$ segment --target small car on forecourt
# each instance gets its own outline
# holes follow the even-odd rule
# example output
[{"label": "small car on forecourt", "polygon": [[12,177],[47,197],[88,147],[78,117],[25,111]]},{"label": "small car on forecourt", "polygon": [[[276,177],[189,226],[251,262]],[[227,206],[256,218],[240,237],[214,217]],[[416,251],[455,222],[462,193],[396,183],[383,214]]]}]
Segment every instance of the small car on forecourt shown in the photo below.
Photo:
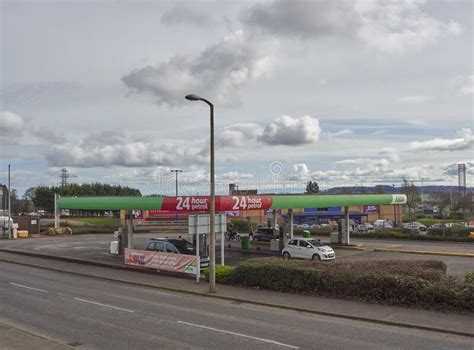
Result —
[{"label": "small car on forecourt", "polygon": [[334,250],[330,247],[319,241],[312,238],[294,238],[289,241],[282,250],[282,254],[283,258],[298,258],[302,259],[323,260],[331,260],[335,259],[335,254]]}]

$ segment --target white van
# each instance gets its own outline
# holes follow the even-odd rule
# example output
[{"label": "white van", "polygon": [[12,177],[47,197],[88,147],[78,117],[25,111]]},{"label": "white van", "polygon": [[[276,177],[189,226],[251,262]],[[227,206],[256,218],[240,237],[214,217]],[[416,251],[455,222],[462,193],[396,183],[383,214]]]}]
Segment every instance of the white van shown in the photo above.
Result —
[{"label": "white van", "polygon": [[[8,216],[0,216],[0,234],[3,235],[7,235],[9,226],[8,223]],[[10,227],[13,227],[13,219],[10,219]]]}]

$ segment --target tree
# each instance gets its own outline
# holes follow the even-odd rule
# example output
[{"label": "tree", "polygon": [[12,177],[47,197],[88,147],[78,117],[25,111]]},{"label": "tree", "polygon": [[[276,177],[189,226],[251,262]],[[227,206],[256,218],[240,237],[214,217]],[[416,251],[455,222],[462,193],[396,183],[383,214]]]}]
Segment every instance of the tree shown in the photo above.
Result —
[{"label": "tree", "polygon": [[435,191],[437,192],[433,192],[430,194],[431,202],[432,204],[438,207],[440,213],[443,213],[446,208],[451,205],[451,197],[449,192],[443,191]]},{"label": "tree", "polygon": [[412,209],[416,208],[417,205],[421,203],[421,198],[417,188],[412,181],[410,184],[405,178],[403,178],[403,182],[401,190],[402,193],[406,195],[407,199],[407,205],[409,212],[409,218],[411,215]]},{"label": "tree", "polygon": [[54,213],[54,193],[57,193],[62,196],[141,196],[140,190],[132,188],[99,183],[87,184],[77,184],[73,183],[71,184],[67,184],[61,187],[49,187],[44,185],[30,188],[24,193],[24,198],[34,204],[36,209],[42,209],[49,213]]},{"label": "tree", "polygon": [[306,194],[316,194],[320,192],[319,186],[317,182],[314,181],[314,182],[310,180],[307,184],[306,189],[305,195]]},{"label": "tree", "polygon": [[17,215],[30,212],[32,208],[32,204],[28,199],[24,198],[20,198],[19,199],[18,194],[16,189],[12,189],[11,194],[11,202],[12,214]]},{"label": "tree", "polygon": [[374,188],[374,192],[377,194],[383,194],[385,193],[384,188],[382,185],[376,185]]},{"label": "tree", "polygon": [[[34,190],[34,194],[32,198],[32,201],[34,205],[36,210],[40,209],[44,210],[49,213],[54,213],[54,193],[58,191],[58,189],[53,187],[41,186],[37,186]],[[31,190],[30,194],[33,192]]]}]

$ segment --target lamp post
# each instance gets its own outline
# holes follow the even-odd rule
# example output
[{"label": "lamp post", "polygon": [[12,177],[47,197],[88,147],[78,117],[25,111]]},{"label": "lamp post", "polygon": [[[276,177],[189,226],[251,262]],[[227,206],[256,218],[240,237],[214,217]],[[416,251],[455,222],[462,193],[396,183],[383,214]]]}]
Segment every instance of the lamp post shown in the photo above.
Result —
[{"label": "lamp post", "polygon": [[[174,172],[176,176],[175,184],[176,186],[176,198],[178,195],[178,173],[183,172],[183,170],[177,169],[173,169],[171,170],[170,171],[170,172]],[[178,221],[178,212],[176,209],[176,224]]]},{"label": "lamp post", "polygon": [[8,164],[8,231],[9,239],[13,238],[12,237],[12,233],[11,216],[11,181],[10,183],[11,175],[11,164]]},{"label": "lamp post", "polygon": [[214,157],[214,108],[213,104],[209,101],[195,94],[185,95],[185,99],[192,101],[201,101],[207,104],[210,108],[210,209],[209,213],[210,217],[210,269],[209,283],[210,281],[209,292],[212,293],[216,293],[216,287],[215,274],[216,270],[215,267],[216,243],[215,220],[215,190]]}]

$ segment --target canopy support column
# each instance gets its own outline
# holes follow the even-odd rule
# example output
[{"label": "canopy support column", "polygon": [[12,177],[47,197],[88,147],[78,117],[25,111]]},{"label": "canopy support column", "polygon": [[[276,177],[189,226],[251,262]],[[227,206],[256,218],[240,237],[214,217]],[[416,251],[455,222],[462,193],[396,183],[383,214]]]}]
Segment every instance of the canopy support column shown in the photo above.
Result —
[{"label": "canopy support column", "polygon": [[345,245],[349,245],[350,243],[350,225],[349,212],[349,208],[350,207],[346,206],[344,208],[344,216],[345,214],[344,223],[344,227],[342,235],[342,243]]},{"label": "canopy support column", "polygon": [[293,239],[294,232],[293,227],[294,220],[293,209],[288,209],[288,217],[289,233],[290,239]]},{"label": "canopy support column", "polygon": [[127,211],[126,217],[127,233],[128,238],[127,241],[127,248],[132,249],[133,249],[133,218],[132,211]]}]

